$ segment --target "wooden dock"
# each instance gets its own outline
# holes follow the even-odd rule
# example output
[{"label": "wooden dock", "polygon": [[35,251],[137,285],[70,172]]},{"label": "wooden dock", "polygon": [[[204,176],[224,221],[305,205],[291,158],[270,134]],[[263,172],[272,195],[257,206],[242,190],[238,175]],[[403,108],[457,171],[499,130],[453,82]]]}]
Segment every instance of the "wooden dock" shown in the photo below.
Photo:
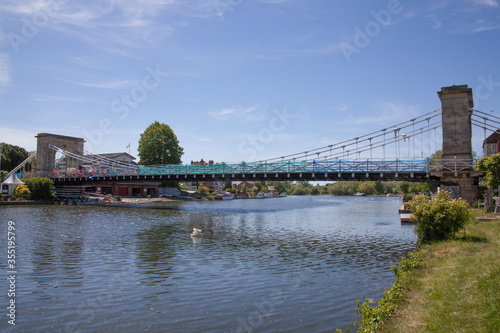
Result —
[{"label": "wooden dock", "polygon": [[404,203],[398,211],[400,215],[400,220],[402,225],[405,224],[414,224],[416,223],[413,215],[411,211],[407,209],[405,209],[404,205]]}]

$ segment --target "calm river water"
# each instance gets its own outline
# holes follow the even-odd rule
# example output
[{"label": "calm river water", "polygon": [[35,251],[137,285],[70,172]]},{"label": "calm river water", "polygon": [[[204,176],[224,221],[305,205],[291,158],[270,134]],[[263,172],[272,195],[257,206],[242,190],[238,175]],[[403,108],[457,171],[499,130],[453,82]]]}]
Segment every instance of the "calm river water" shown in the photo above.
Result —
[{"label": "calm river water", "polygon": [[[370,298],[379,299],[395,279],[390,267],[409,251],[413,251],[416,238],[410,226],[401,226],[397,210],[401,204],[400,198],[338,197],[291,197],[287,198],[170,203],[174,210],[72,206],[0,207],[1,238],[0,289],[2,309],[0,331],[24,332],[332,332],[338,327],[353,326],[357,299]],[[11,328],[6,317],[8,304],[7,231],[8,221],[14,221],[16,229],[16,326]],[[203,237],[193,240],[189,233],[195,227],[203,230]]]}]

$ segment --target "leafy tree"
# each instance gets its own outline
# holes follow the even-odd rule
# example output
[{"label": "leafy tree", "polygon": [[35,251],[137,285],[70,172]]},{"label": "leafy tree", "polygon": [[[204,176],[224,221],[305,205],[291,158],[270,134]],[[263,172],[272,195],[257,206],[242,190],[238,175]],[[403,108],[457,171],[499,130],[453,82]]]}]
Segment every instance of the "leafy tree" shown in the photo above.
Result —
[{"label": "leafy tree", "polygon": [[493,187],[493,188],[497,188],[500,184],[500,154],[494,154],[482,158],[478,161],[476,166],[478,170],[485,174],[485,178],[486,184]]},{"label": "leafy tree", "polygon": [[366,194],[370,195],[375,193],[375,186],[374,182],[365,181],[358,184],[358,192],[366,193]]},{"label": "leafy tree", "polygon": [[254,185],[251,190],[254,195],[257,195],[260,191],[258,187]]},{"label": "leafy tree", "polygon": [[177,181],[162,181],[161,183],[161,187],[174,188],[180,189],[180,183]]},{"label": "leafy tree", "polygon": [[433,160],[439,161],[443,158],[442,157],[443,154],[441,150],[437,150],[435,153],[431,154],[431,155],[430,159]]},{"label": "leafy tree", "polygon": [[248,193],[247,192],[247,187],[244,183],[241,187],[241,192],[244,194]]},{"label": "leafy tree", "polygon": [[234,188],[232,186],[232,182],[229,180],[225,182],[224,185],[224,189],[230,189]]},{"label": "leafy tree", "polygon": [[269,181],[265,183],[269,186],[274,186],[275,190],[279,193],[286,193],[292,186],[291,182],[285,181]]},{"label": "leafy tree", "polygon": [[407,194],[409,192],[410,184],[407,182],[403,182],[405,181],[401,182],[399,187],[402,194]]},{"label": "leafy tree", "polygon": [[310,188],[314,186],[307,181],[303,181],[299,183],[303,184],[301,185],[307,188]]},{"label": "leafy tree", "polygon": [[27,151],[24,148],[17,146],[5,143],[0,143],[1,157],[1,170],[5,170],[5,171],[9,172],[15,168],[25,160],[29,155]]},{"label": "leafy tree", "polygon": [[431,154],[430,161],[431,165],[440,165],[442,162],[442,154],[443,156],[442,150],[437,150],[435,153]]},{"label": "leafy tree", "polygon": [[320,195],[321,193],[320,187],[318,186],[314,186],[316,187],[312,187],[310,190],[310,194],[313,195]]},{"label": "leafy tree", "polygon": [[258,181],[254,183],[254,188],[255,186],[258,190],[257,193],[261,191],[262,191],[263,187],[262,183],[259,181]]},{"label": "leafy tree", "polygon": [[381,181],[377,181],[375,184],[374,188],[376,193],[380,195],[384,193],[386,189],[385,185]]},{"label": "leafy tree", "polygon": [[139,142],[138,152],[140,159],[140,164],[145,165],[153,165],[157,164],[161,165],[172,164],[180,164],[183,153],[183,148],[179,146],[179,142],[174,132],[168,125],[155,121],[142,133]]},{"label": "leafy tree", "polygon": [[56,198],[55,190],[53,180],[49,178],[35,177],[37,178],[30,178],[21,180],[28,186],[30,192],[33,199],[48,200],[52,200]]},{"label": "leafy tree", "polygon": [[[291,196],[292,195],[309,195],[310,193],[310,187],[313,187],[307,182],[298,182],[298,183],[292,186]],[[309,186],[304,186],[307,185]]]},{"label": "leafy tree", "polygon": [[357,181],[341,181],[335,183],[331,185],[329,189],[329,193],[332,195],[354,195],[356,192],[358,188],[359,182]]},{"label": "leafy tree", "polygon": [[209,188],[204,186],[202,186],[198,187],[198,189],[199,193],[204,194],[208,193],[209,191],[210,193],[210,189]]},{"label": "leafy tree", "polygon": [[432,192],[436,192],[437,190],[437,184],[419,183],[412,183],[410,184],[409,193],[415,193]]}]

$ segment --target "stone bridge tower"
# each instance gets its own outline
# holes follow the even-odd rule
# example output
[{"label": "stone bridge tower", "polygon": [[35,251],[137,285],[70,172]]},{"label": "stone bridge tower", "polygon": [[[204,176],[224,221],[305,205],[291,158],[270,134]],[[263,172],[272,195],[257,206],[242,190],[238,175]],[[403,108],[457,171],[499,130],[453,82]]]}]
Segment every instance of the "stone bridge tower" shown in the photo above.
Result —
[{"label": "stone bridge tower", "polygon": [[443,160],[456,158],[460,160],[472,160],[472,145],[471,140],[472,136],[471,111],[473,104],[472,89],[465,85],[445,87],[437,93],[442,103],[442,120],[443,142]]},{"label": "stone bridge tower", "polygon": [[[474,202],[477,189],[474,178],[481,174],[474,171],[472,163],[472,135],[471,110],[473,107],[473,98],[472,89],[465,85],[454,86],[444,87],[438,93],[442,106],[443,163],[451,163],[455,158],[462,165],[459,172],[444,171],[435,173],[441,178],[441,183],[452,184],[443,187],[451,192],[453,197],[461,197],[470,203]],[[463,164],[468,164],[469,167],[464,168]]]},{"label": "stone bridge tower", "polygon": [[[50,177],[55,166],[55,161],[56,151],[50,148],[50,144],[70,152],[79,155],[83,155],[84,151],[84,144],[85,140],[81,138],[59,135],[44,133],[40,133],[36,136],[37,140],[36,171],[37,177]],[[79,162],[75,160],[66,159],[66,167],[70,168],[74,167],[79,169]]]}]

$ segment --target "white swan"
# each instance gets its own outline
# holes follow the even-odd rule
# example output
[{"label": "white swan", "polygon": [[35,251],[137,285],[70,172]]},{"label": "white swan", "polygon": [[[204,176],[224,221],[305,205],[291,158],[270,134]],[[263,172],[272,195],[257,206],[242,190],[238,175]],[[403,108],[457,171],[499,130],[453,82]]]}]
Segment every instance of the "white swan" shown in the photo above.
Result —
[{"label": "white swan", "polygon": [[191,236],[195,237],[199,237],[202,236],[202,231],[201,229],[193,228],[193,232],[192,232]]}]

